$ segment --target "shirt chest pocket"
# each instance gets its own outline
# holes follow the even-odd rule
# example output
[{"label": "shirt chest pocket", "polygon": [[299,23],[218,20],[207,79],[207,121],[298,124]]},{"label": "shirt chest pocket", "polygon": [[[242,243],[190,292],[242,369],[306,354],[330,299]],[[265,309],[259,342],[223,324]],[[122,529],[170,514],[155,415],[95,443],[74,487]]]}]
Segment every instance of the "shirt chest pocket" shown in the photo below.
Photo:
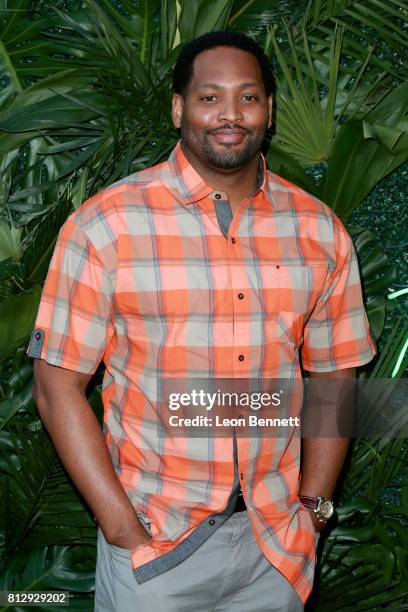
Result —
[{"label": "shirt chest pocket", "polygon": [[325,264],[319,265],[282,265],[278,264],[270,267],[270,280],[264,286],[264,302],[266,321],[270,323],[266,331],[267,341],[288,341],[297,346],[302,342],[304,326],[314,309],[317,301],[324,291],[325,284],[328,273],[328,268]]}]

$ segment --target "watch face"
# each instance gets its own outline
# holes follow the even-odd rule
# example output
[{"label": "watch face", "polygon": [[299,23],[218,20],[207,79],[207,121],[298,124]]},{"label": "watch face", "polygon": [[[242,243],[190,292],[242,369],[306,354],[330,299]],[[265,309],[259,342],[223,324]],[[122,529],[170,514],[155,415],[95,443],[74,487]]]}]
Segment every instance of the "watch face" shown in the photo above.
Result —
[{"label": "watch face", "polygon": [[325,519],[329,519],[333,514],[334,512],[334,508],[332,502],[328,500],[324,500],[320,505],[319,509],[322,515]]}]

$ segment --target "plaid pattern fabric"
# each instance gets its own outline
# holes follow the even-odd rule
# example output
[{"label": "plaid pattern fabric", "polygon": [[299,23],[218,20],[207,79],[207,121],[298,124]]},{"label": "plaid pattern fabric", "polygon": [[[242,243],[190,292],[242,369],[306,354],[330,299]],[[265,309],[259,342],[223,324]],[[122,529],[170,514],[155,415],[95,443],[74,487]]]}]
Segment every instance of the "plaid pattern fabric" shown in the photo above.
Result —
[{"label": "plaid pattern fabric", "polygon": [[[177,146],[168,161],[124,179],[91,198],[69,218],[62,229],[49,270],[36,323],[41,335],[41,350],[35,351],[31,342],[29,353],[59,367],[92,374],[103,359],[106,366],[103,389],[105,435],[114,467],[139,516],[150,522],[153,540],[132,552],[134,569],[169,552],[190,535],[203,520],[225,508],[234,482],[233,439],[215,438],[211,440],[160,437],[150,416],[157,391],[156,381],[166,378],[205,377],[301,379],[300,358],[306,370],[324,372],[361,365],[371,360],[375,351],[363,305],[357,262],[352,242],[341,222],[328,207],[294,185],[264,169],[263,185],[235,212],[227,237],[223,236],[216,218],[215,202],[228,197],[205,184]],[[285,575],[304,602],[312,587],[315,558],[313,528],[309,514],[298,501],[300,438],[238,438],[238,462],[241,485],[256,538],[265,556]]]}]

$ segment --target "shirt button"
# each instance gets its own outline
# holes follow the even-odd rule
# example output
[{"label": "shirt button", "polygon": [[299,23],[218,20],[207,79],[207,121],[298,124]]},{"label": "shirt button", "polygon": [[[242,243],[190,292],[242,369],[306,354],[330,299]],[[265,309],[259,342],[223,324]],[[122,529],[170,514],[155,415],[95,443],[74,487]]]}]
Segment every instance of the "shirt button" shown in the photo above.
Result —
[{"label": "shirt button", "polygon": [[236,238],[232,237],[231,240],[231,241],[234,245],[236,242]]},{"label": "shirt button", "polygon": [[35,335],[35,339],[38,340],[41,338],[41,333],[37,332]]},{"label": "shirt button", "polygon": [[221,200],[221,194],[217,193],[215,194],[215,198],[219,200],[220,198]]},{"label": "shirt button", "polygon": [[244,355],[240,354],[242,355],[239,355],[238,359],[240,360],[238,361],[243,361],[245,359]]},{"label": "shirt button", "polygon": [[239,293],[238,296],[238,297],[240,300],[244,299],[244,295],[243,293]]},{"label": "shirt button", "polygon": [[214,519],[210,519],[209,521],[209,525],[211,526],[215,525],[215,521]]}]

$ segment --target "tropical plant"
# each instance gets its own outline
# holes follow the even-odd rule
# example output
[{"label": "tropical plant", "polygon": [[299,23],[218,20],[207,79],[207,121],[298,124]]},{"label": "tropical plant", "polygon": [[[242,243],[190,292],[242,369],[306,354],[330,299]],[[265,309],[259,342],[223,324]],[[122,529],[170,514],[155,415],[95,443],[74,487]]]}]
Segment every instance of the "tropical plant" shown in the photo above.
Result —
[{"label": "tropical plant", "polygon": [[[337,526],[328,536],[323,548],[318,593],[315,593],[316,611],[343,610],[367,610],[378,611],[388,607],[399,610],[407,610],[408,533],[406,527],[408,520],[408,484],[406,479],[408,472],[408,439],[399,437],[393,438],[357,439],[353,446],[341,492]],[[390,382],[395,364],[408,335],[408,322],[400,316],[373,370],[360,376],[368,385],[377,379],[382,382],[387,379],[386,394],[382,401],[387,401],[395,388]],[[408,366],[408,354],[400,365],[400,373]],[[373,389],[384,391],[384,385],[377,385]],[[403,409],[405,422],[407,413]],[[395,495],[400,488],[401,494]],[[378,415],[378,406],[376,402],[376,411]],[[347,587],[347,596],[343,593]]]},{"label": "tropical plant", "polygon": [[[274,63],[276,76],[276,129],[264,150],[270,167],[329,204],[345,222],[373,188],[407,159],[407,74],[404,60],[407,43],[408,8],[403,0],[288,0],[117,0],[85,0],[83,8],[64,12],[51,6],[43,18],[30,0],[4,1],[0,13],[0,520],[0,589],[65,589],[74,593],[70,606],[81,611],[92,607],[95,525],[60,464],[31,401],[32,367],[23,350],[33,325],[41,289],[59,229],[71,210],[97,191],[116,180],[165,158],[178,138],[170,117],[171,69],[181,44],[197,35],[216,29],[230,28],[252,33],[259,39]],[[407,447],[400,441],[388,443],[360,440],[354,446],[342,492],[338,525],[328,538],[323,551],[317,609],[343,610],[406,604],[408,600],[408,580],[400,527],[407,516],[405,483],[399,501],[392,505],[383,500],[384,489],[394,486],[406,467]],[[385,291],[395,280],[395,272],[375,235],[366,228],[348,226],[359,255],[370,322],[376,338],[380,340],[389,305]],[[364,368],[367,377],[389,377],[404,349],[407,325],[404,313],[393,329],[374,369]],[[100,397],[96,386],[90,399],[100,414]],[[394,376],[404,376],[408,358],[401,362]],[[344,583],[349,583],[348,600],[344,595]]]}]

